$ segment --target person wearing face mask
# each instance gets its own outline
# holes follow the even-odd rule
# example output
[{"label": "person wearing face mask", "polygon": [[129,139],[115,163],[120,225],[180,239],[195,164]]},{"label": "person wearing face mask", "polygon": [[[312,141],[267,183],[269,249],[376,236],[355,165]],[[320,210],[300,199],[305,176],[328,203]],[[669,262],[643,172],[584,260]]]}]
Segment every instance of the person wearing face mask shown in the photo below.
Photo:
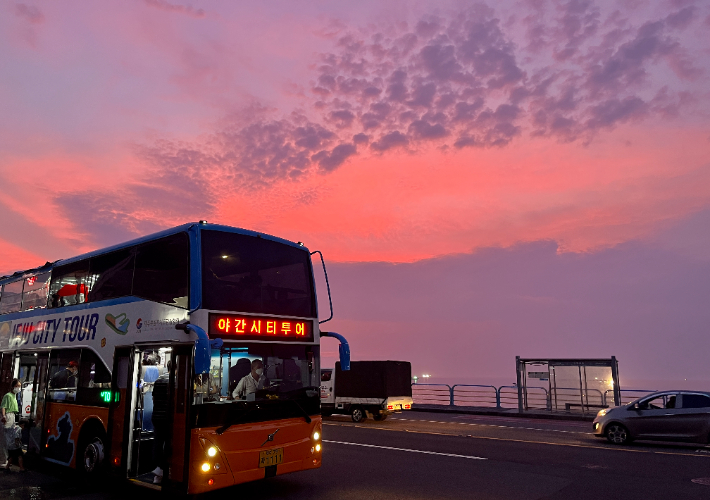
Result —
[{"label": "person wearing face mask", "polygon": [[251,372],[242,378],[239,382],[232,395],[234,399],[245,399],[249,395],[255,393],[264,387],[263,366],[263,361],[256,359],[251,362]]},{"label": "person wearing face mask", "polygon": [[50,387],[54,389],[60,389],[73,388],[77,386],[78,363],[75,361],[70,361],[65,369],[58,372],[53,376],[50,382]]},{"label": "person wearing face mask", "polygon": [[13,429],[15,425],[15,418],[19,410],[16,397],[21,388],[21,383],[19,379],[13,379],[11,386],[11,391],[4,395],[0,404],[0,422],[3,426],[0,426],[0,453],[0,466],[9,472],[9,464],[8,460],[9,456],[8,449],[8,445],[6,441],[6,429]]}]

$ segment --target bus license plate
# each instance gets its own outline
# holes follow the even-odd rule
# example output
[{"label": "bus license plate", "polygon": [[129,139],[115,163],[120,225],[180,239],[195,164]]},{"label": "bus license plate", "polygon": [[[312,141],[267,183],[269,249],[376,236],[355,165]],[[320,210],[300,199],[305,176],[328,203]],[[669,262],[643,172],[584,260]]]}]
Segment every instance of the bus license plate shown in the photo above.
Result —
[{"label": "bus license plate", "polygon": [[283,462],[283,448],[279,448],[270,450],[260,451],[259,458],[259,467],[262,468],[271,466],[279,464]]}]

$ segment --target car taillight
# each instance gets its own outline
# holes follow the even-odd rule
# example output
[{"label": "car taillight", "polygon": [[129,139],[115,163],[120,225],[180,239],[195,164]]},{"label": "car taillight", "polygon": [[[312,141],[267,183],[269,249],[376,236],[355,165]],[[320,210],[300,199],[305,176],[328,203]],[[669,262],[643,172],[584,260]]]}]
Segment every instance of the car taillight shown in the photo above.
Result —
[{"label": "car taillight", "polygon": [[393,405],[388,405],[388,410],[392,410],[393,409]]},{"label": "car taillight", "polygon": [[405,405],[404,406],[405,409],[410,409],[411,407],[411,405],[407,405],[409,404]]}]

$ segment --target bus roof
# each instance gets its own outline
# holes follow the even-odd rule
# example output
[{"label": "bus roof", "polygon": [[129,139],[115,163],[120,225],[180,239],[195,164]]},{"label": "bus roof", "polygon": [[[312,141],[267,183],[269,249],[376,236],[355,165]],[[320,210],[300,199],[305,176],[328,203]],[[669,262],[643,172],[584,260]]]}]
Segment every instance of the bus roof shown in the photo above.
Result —
[{"label": "bus roof", "polygon": [[122,243],[90,252],[77,256],[65,259],[58,260],[52,263],[48,262],[42,266],[35,268],[16,272],[10,275],[0,277],[0,285],[10,282],[24,275],[48,271],[56,266],[68,264],[114,251],[130,247],[175,234],[188,231],[191,227],[195,226],[199,230],[213,230],[241,234],[250,236],[259,237],[301,249],[305,251],[310,251],[303,244],[294,242],[268,234],[250,230],[223,225],[206,223],[206,221],[188,223],[161,231]]}]

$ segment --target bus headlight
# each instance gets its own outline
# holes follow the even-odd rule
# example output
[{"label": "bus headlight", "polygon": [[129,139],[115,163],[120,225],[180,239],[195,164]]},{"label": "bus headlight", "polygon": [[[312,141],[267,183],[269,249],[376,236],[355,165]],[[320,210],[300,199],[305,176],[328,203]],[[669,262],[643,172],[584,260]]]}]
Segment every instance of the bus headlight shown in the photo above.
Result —
[{"label": "bus headlight", "polygon": [[313,439],[315,440],[319,440],[320,438],[320,433],[317,431],[315,431],[313,435]]},{"label": "bus headlight", "polygon": [[315,448],[316,452],[320,452],[321,450],[321,446],[320,444],[316,444]]},{"label": "bus headlight", "polygon": [[207,455],[210,457],[212,457],[216,456],[217,452],[217,450],[214,446],[210,446],[207,451]]},{"label": "bus headlight", "polygon": [[202,464],[201,468],[203,472],[206,472],[210,471],[211,467],[209,463],[206,462]]}]

